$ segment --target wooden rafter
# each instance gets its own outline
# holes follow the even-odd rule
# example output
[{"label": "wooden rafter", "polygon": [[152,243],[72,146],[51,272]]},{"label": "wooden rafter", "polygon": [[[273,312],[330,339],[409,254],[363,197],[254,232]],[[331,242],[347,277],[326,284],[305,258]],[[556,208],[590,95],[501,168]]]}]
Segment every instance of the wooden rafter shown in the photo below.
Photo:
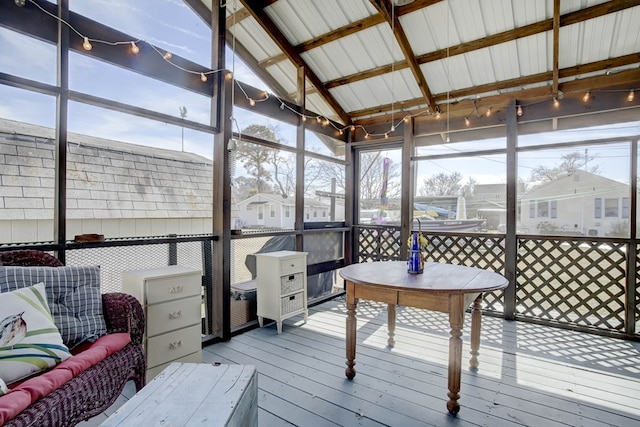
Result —
[{"label": "wooden rafter", "polygon": [[400,47],[407,63],[418,85],[426,104],[434,112],[436,108],[434,100],[425,78],[416,59],[405,32],[398,18],[393,9],[394,7],[390,0],[370,0],[372,3],[389,24],[394,32],[394,36]]},{"label": "wooden rafter", "polygon": [[[499,91],[507,89],[520,88],[552,79],[552,72],[545,72],[537,74],[483,85],[479,85],[450,92],[448,96],[444,94],[435,96],[435,103],[444,102],[448,99],[456,99],[472,97],[478,94]],[[588,73],[634,64],[640,64],[640,52],[636,53],[566,68],[558,70],[559,78],[566,78]],[[626,78],[621,74],[606,75],[604,79],[588,79],[589,84],[593,85],[590,89],[595,89],[627,82]],[[389,104],[350,112],[354,120],[363,117],[384,113],[390,109],[391,105]],[[402,102],[398,106],[406,109],[424,106],[424,100],[419,98]],[[508,92],[507,97],[516,97],[521,90]],[[543,89],[550,95],[549,87]],[[566,83],[558,87],[567,87]]]},{"label": "wooden rafter", "polygon": [[328,104],[346,125],[351,123],[350,117],[325,87],[323,83],[295,50],[293,46],[288,42],[277,26],[264,10],[265,5],[270,2],[267,0],[241,0],[242,3],[261,26],[278,46],[297,67],[304,67],[306,75],[309,80],[316,88]]},{"label": "wooden rafter", "polygon": [[558,96],[558,87],[559,65],[559,43],[560,21],[560,0],[554,0],[553,15],[553,63],[552,90],[552,94],[554,98]]}]

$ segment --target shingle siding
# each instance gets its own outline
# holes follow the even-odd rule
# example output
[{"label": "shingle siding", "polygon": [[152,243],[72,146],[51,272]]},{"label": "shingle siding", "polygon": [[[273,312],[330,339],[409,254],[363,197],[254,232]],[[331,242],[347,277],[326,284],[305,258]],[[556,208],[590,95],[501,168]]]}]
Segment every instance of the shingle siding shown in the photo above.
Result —
[{"label": "shingle siding", "polygon": [[[122,236],[130,236],[133,229],[137,235],[149,235],[152,229],[168,231],[172,223],[167,218],[183,219],[188,222],[197,217],[193,232],[201,232],[203,218],[211,218],[213,191],[213,166],[210,160],[194,154],[136,145],[73,134],[69,134],[67,160],[67,218],[72,220],[109,220],[127,218],[144,220],[126,225],[110,224],[103,227],[108,230],[118,229]],[[26,219],[52,220],[55,177],[55,147],[53,129],[0,119],[0,220],[22,220],[26,226]],[[43,231],[19,232],[23,236],[42,235]],[[0,223],[0,236],[15,233],[2,228]],[[84,225],[72,225],[70,230],[85,229]],[[161,224],[148,224],[150,218],[156,218]],[[189,226],[179,225],[186,230]]]}]

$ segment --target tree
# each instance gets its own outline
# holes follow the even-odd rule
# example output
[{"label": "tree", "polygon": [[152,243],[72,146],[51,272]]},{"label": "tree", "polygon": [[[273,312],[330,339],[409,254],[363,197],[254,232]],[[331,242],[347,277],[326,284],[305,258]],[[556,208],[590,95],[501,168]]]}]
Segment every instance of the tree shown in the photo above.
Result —
[{"label": "tree", "polygon": [[566,154],[561,157],[561,163],[558,165],[549,167],[544,165],[540,165],[534,168],[531,173],[531,181],[543,183],[552,181],[562,177],[570,175],[580,170],[595,174],[599,172],[599,168],[597,165],[591,166],[587,164],[595,158],[587,154],[577,151]]},{"label": "tree", "polygon": [[[423,196],[444,196],[461,195],[462,187],[460,183],[462,179],[462,174],[459,172],[454,172],[447,174],[442,172],[429,177],[423,180],[423,186],[419,190],[419,194]],[[475,181],[470,178],[468,186],[471,186],[471,193],[473,190],[473,185],[475,185]]]},{"label": "tree", "polygon": [[[254,180],[255,188],[248,193],[262,193],[279,192],[285,197],[293,192],[295,188],[295,162],[291,155],[269,147],[263,146],[241,139],[237,141],[236,158],[241,161],[246,171]],[[268,126],[252,124],[242,130],[242,134],[249,135],[265,140],[281,143],[281,139],[277,135],[279,130],[277,126]],[[270,182],[275,182],[275,186],[270,186]],[[245,180],[243,184],[250,182]]]}]

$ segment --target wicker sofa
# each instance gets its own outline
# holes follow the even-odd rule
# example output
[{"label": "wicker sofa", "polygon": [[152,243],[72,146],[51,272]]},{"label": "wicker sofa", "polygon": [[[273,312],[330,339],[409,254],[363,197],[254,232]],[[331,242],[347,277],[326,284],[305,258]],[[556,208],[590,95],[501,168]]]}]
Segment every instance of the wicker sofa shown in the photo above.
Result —
[{"label": "wicker sofa", "polygon": [[[72,426],[99,414],[109,407],[120,395],[127,381],[133,380],[138,391],[145,385],[146,361],[142,346],[142,339],[144,331],[144,314],[140,303],[132,296],[121,293],[102,293],[102,308],[105,321],[107,334],[99,338],[95,343],[80,346],[79,352],[55,367],[23,382],[10,392],[0,397],[0,425],[11,426]],[[58,267],[62,264],[54,256],[38,251],[10,251],[0,253],[0,266],[41,266]],[[32,400],[25,409],[16,408],[15,399],[9,400],[18,387],[26,387],[21,394],[31,396]],[[57,384],[53,390],[44,392],[48,384],[55,382],[57,368],[73,372],[73,377],[61,384]],[[109,351],[109,342],[119,341],[114,351]],[[50,376],[48,382],[44,376]]]}]

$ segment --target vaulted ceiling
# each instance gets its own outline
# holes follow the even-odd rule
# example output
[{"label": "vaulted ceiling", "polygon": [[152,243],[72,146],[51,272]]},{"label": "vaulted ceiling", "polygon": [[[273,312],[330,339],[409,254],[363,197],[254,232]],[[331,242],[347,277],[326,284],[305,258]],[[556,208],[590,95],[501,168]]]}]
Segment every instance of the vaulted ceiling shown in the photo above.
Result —
[{"label": "vaulted ceiling", "polygon": [[[299,86],[301,72],[305,77],[305,108],[345,125],[355,124],[387,134],[407,116],[433,124],[446,115],[450,120],[447,126],[489,126],[504,119],[504,110],[513,100],[525,110],[552,106],[555,98],[561,103],[562,114],[577,114],[613,107],[596,104],[606,102],[616,108],[638,106],[638,96],[632,102],[627,99],[631,89],[640,90],[640,0],[321,0],[226,0],[227,43],[277,96],[301,104]],[[211,9],[211,0],[204,2]]]}]

